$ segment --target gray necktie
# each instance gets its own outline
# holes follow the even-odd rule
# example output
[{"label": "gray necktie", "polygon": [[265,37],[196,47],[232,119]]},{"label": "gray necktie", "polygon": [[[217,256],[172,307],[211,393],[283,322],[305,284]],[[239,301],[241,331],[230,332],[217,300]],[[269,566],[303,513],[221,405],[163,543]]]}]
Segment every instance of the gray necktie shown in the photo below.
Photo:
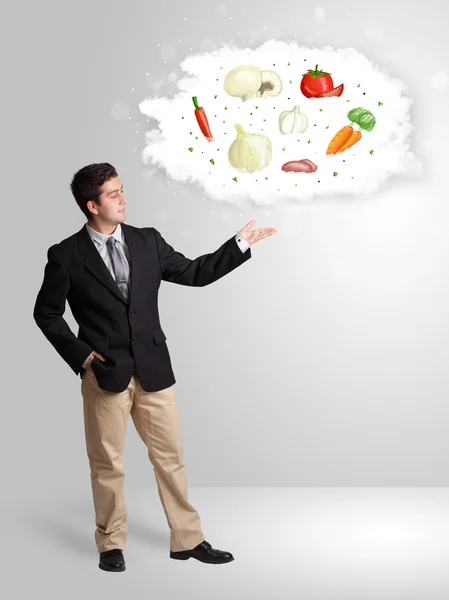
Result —
[{"label": "gray necktie", "polygon": [[118,249],[116,245],[117,240],[111,235],[106,242],[111,260],[116,280],[116,283],[125,298],[128,299],[128,283],[124,266]]}]

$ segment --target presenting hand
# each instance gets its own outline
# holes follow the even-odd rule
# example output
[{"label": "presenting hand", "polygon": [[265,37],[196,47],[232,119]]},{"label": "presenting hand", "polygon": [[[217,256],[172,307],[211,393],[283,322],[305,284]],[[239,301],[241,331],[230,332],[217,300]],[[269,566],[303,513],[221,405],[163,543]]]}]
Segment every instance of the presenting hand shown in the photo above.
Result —
[{"label": "presenting hand", "polygon": [[94,358],[96,357],[102,360],[103,361],[105,361],[105,359],[98,353],[94,351],[93,351],[86,364],[86,365],[85,369],[88,370],[88,369],[92,370],[91,364]]},{"label": "presenting hand", "polygon": [[273,228],[255,229],[257,230],[250,231],[251,227],[254,225],[255,221],[251,220],[239,233],[250,245],[268,236],[272,235],[278,231],[277,229]]}]

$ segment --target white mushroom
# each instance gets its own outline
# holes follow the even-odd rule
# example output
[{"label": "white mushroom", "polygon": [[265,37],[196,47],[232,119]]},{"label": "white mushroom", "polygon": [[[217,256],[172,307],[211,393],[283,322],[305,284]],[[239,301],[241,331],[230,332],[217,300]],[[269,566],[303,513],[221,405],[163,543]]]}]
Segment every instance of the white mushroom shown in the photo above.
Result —
[{"label": "white mushroom", "polygon": [[224,81],[224,90],[230,95],[236,97],[241,97],[243,102],[251,97],[255,97],[262,83],[262,77],[260,69],[256,66],[252,65],[243,65],[235,68],[228,72]]},{"label": "white mushroom", "polygon": [[257,95],[263,98],[270,96],[275,96],[279,95],[282,89],[282,83],[277,73],[273,71],[267,70],[262,70],[261,73],[262,79],[262,83],[259,90],[258,89]]},{"label": "white mushroom", "polygon": [[260,70],[257,66],[251,65],[243,65],[235,68],[228,72],[224,81],[224,89],[230,95],[236,97],[241,97],[242,101],[246,101],[250,98],[256,98],[260,97],[265,98],[268,96],[278,96],[282,89],[282,84],[280,78],[274,71],[264,70]]}]

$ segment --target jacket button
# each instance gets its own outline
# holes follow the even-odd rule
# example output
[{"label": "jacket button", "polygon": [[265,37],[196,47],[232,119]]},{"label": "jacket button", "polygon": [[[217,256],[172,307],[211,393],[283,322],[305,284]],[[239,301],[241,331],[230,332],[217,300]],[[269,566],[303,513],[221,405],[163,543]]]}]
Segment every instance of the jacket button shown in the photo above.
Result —
[{"label": "jacket button", "polygon": [[136,341],[136,336],[133,336],[132,339],[134,341]]}]

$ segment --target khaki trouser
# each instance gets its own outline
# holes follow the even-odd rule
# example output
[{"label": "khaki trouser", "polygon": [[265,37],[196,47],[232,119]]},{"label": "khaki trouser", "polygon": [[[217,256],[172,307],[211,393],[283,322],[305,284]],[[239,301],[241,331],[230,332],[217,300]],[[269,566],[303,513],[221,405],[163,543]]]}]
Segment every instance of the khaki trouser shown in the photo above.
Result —
[{"label": "khaki trouser", "polygon": [[122,461],[128,417],[130,413],[137,431],[148,449],[148,454],[155,473],[159,495],[170,529],[170,550],[177,551],[192,549],[205,539],[198,513],[188,500],[185,466],[183,462],[183,448],[174,391],[174,386],[155,392],[144,392],[137,376],[133,375],[126,390],[120,393],[108,392],[100,388],[92,369],[87,369],[80,384],[83,398],[86,444],[91,474],[91,480],[96,520],[95,540],[99,552],[115,548],[125,549],[127,535],[127,514],[124,499],[124,474]]}]

